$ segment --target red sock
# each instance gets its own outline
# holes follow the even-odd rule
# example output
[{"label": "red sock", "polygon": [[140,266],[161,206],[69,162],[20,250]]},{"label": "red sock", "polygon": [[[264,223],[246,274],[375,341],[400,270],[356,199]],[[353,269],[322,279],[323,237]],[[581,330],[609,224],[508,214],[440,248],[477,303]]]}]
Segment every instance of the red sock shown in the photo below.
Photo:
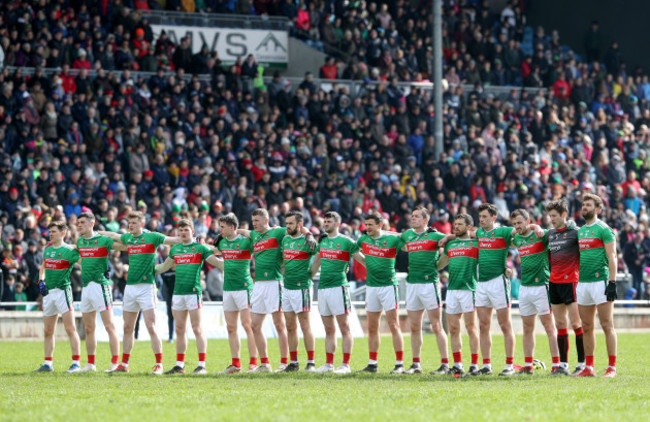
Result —
[{"label": "red sock", "polygon": [[239,358],[232,358],[232,366],[234,366],[238,368],[241,368],[241,363]]},{"label": "red sock", "polygon": [[378,357],[378,352],[369,352],[369,359],[372,360],[377,361]]},{"label": "red sock", "polygon": [[51,357],[45,357],[45,361],[50,361],[50,362],[54,359]]},{"label": "red sock", "polygon": [[514,361],[514,358],[512,357],[506,357],[506,365],[512,365]]},{"label": "red sock", "polygon": [[568,329],[559,329],[557,333],[557,335],[568,335]]},{"label": "red sock", "polygon": [[79,361],[80,359],[80,355],[72,355],[72,360],[75,361]]},{"label": "red sock", "polygon": [[315,357],[315,351],[311,350],[310,352],[308,349],[307,353],[307,357],[308,361],[313,361]]},{"label": "red sock", "polygon": [[413,361],[414,365],[416,363],[420,363],[421,361],[420,357],[413,357]]},{"label": "red sock", "polygon": [[157,353],[155,354],[156,364],[162,364],[163,356],[163,354],[161,353]]},{"label": "red sock", "polygon": [[94,366],[95,362],[95,355],[88,355],[88,364],[93,364]]},{"label": "red sock", "polygon": [[396,358],[396,360],[399,361],[403,361],[403,351],[397,351],[395,352]]},{"label": "red sock", "polygon": [[290,357],[291,361],[295,362],[298,361],[298,353],[297,351],[294,351],[290,352]]},{"label": "red sock", "polygon": [[574,329],[574,332],[576,336],[579,335],[583,334],[583,329],[584,328],[580,327],[576,329]]},{"label": "red sock", "polygon": [[351,358],[351,353],[343,353],[343,364],[349,365]]},{"label": "red sock", "polygon": [[334,354],[332,353],[326,353],[326,363],[329,364],[333,365],[334,361]]},{"label": "red sock", "polygon": [[177,361],[182,362],[186,361],[185,360],[185,355],[184,353],[182,354],[177,354]]},{"label": "red sock", "polygon": [[533,357],[525,357],[525,363],[529,363],[532,364],[533,362]]},{"label": "red sock", "polygon": [[479,356],[478,353],[476,354],[471,354],[471,364],[474,365],[478,365]]},{"label": "red sock", "polygon": [[285,364],[285,365],[289,363],[289,358],[287,357],[281,357],[281,364]]},{"label": "red sock", "polygon": [[447,364],[448,366],[449,362],[449,359],[447,358],[441,358],[441,363],[443,364]]},{"label": "red sock", "polygon": [[458,364],[462,363],[462,352],[453,352],[453,355],[454,363],[458,363]]},{"label": "red sock", "polygon": [[261,357],[260,360],[261,360],[261,364],[269,364],[270,362],[268,357]]},{"label": "red sock", "polygon": [[555,364],[559,364],[560,362],[560,357],[558,356],[553,356],[552,359],[552,363]]},{"label": "red sock", "polygon": [[592,367],[593,369],[594,363],[594,357],[593,355],[591,356],[586,356],[586,360],[585,362],[586,366]]},{"label": "red sock", "polygon": [[[258,365],[258,362],[257,357],[250,357],[249,365],[256,366]],[[268,363],[268,360],[267,361]]]},{"label": "red sock", "polygon": [[113,355],[111,359],[111,363],[113,364],[117,364],[119,360],[119,355]]},{"label": "red sock", "polygon": [[489,364],[491,364],[491,359],[489,358],[483,358],[483,363],[484,365]]},{"label": "red sock", "polygon": [[128,364],[130,356],[130,354],[123,353],[122,358],[122,363],[127,364]]},{"label": "red sock", "polygon": [[616,355],[609,355],[609,366],[614,367],[616,367]]},{"label": "red sock", "polygon": [[200,353],[199,352],[198,357],[199,362],[205,362],[206,360],[206,355],[208,354],[204,353]]}]

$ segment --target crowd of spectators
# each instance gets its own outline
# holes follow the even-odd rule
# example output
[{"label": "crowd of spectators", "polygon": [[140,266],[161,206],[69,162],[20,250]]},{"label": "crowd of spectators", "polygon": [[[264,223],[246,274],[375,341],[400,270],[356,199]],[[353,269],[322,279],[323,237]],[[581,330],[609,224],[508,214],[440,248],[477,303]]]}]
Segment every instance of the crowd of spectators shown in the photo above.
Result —
[{"label": "crowd of spectators", "polygon": [[[23,69],[0,71],[0,225],[2,256],[2,301],[38,299],[37,274],[47,237],[47,222],[66,217],[71,227],[66,241],[76,242],[75,216],[87,209],[95,213],[101,226],[115,232],[127,230],[125,215],[134,208],[147,214],[146,229],[173,234],[175,221],[184,216],[194,219],[197,235],[203,241],[217,236],[219,215],[233,211],[245,225],[255,207],[268,208],[272,225],[284,224],[283,215],[291,209],[301,210],[311,231],[320,232],[323,212],[334,209],[343,216],[342,232],[357,237],[363,228],[363,215],[374,209],[384,214],[387,229],[405,231],[412,208],[419,203],[431,209],[433,226],[448,234],[455,213],[467,212],[475,217],[478,204],[485,201],[497,204],[500,222],[507,225],[510,211],[525,207],[545,228],[551,224],[542,207],[548,200],[563,197],[569,201],[571,218],[581,225],[580,199],[583,192],[596,192],[607,204],[601,217],[617,231],[622,269],[627,267],[634,280],[631,297],[642,296],[650,257],[650,226],[648,221],[650,130],[650,86],[647,75],[627,75],[622,67],[610,74],[597,62],[576,66],[576,74],[558,73],[571,87],[568,98],[554,87],[530,92],[516,89],[504,96],[491,95],[479,80],[469,92],[452,83],[444,95],[444,153],[436,156],[431,92],[417,87],[406,92],[396,78],[367,84],[355,97],[341,84],[325,92],[310,73],[296,86],[276,72],[269,81],[261,79],[253,56],[224,69],[213,51],[188,56],[187,40],[175,47],[166,39],[146,41],[151,29],[138,11],[123,7],[121,1],[103,2],[98,15],[82,3],[77,9],[67,8],[66,0],[4,3],[0,8],[0,37],[6,65],[35,66],[34,74]],[[118,299],[129,267],[126,257],[115,251],[110,259]],[[219,272],[206,269],[207,298],[219,299]],[[156,74],[145,77],[137,72],[152,54]],[[81,294],[78,268],[73,273],[74,295]],[[355,266],[350,277],[363,282],[363,269]],[[405,257],[400,255],[397,269],[406,270]],[[51,74],[40,66],[61,68]],[[510,265],[519,265],[514,253]]]}]

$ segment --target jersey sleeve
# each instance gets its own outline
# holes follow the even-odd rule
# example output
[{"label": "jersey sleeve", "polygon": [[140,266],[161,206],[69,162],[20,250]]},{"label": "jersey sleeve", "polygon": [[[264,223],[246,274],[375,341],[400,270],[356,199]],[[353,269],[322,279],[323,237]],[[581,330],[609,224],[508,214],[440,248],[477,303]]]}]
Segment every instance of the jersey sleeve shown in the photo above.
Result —
[{"label": "jersey sleeve", "polygon": [[255,231],[250,231],[249,235],[250,239],[253,243],[256,242],[259,237],[259,234]]},{"label": "jersey sleeve", "polygon": [[75,248],[71,250],[70,259],[70,264],[73,264],[79,261],[80,257],[79,251],[78,248]]},{"label": "jersey sleeve", "polygon": [[513,238],[512,234],[514,229],[511,227],[504,227],[500,228],[500,232],[501,231],[500,235],[504,237],[505,241],[508,246],[512,242]]},{"label": "jersey sleeve", "polygon": [[150,233],[152,236],[153,242],[156,248],[162,244],[163,244],[166,238],[166,236],[160,233],[154,232],[150,232]]},{"label": "jersey sleeve", "polygon": [[406,242],[400,237],[402,236],[398,236],[394,237],[396,238],[395,242],[395,246],[398,250],[402,248],[405,244]]},{"label": "jersey sleeve", "polygon": [[357,247],[357,251],[362,248],[363,242],[363,236],[356,241],[355,246]]},{"label": "jersey sleeve", "polygon": [[604,227],[601,233],[603,243],[606,244],[615,241],[615,235],[612,228],[610,227]]},{"label": "jersey sleeve", "polygon": [[200,253],[204,260],[208,258],[213,254],[211,250],[206,246],[201,244],[199,247]]},{"label": "jersey sleeve", "polygon": [[109,237],[105,237],[107,245],[107,247],[109,250],[112,249],[113,245],[114,245],[115,241]]},{"label": "jersey sleeve", "polygon": [[125,233],[120,236],[120,242],[124,244],[128,243],[127,242],[127,239],[129,235],[129,233]]}]

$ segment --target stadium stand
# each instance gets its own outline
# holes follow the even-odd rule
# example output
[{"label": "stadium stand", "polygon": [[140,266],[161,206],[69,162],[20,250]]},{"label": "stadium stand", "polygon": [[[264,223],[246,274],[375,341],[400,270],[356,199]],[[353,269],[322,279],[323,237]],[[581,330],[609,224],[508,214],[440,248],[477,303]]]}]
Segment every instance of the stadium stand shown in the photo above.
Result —
[{"label": "stadium stand", "polygon": [[[75,216],[87,208],[96,214],[105,228],[116,232],[127,228],[123,217],[131,208],[146,211],[148,230],[170,233],[181,215],[194,218],[198,237],[216,237],[220,214],[233,211],[245,222],[256,207],[269,208],[272,224],[283,224],[283,215],[291,209],[301,210],[307,226],[318,232],[323,212],[336,209],[344,218],[343,231],[358,237],[365,212],[379,210],[394,230],[405,230],[410,209],[421,203],[432,209],[434,227],[448,233],[452,215],[465,210],[476,217],[476,206],[485,200],[497,204],[502,222],[518,206],[529,210],[545,227],[550,223],[541,206],[551,198],[567,197],[571,215],[580,224],[579,203],[582,192],[597,192],[607,203],[603,219],[618,231],[620,256],[633,276],[636,298],[643,294],[650,255],[650,229],[646,210],[649,197],[648,154],[650,150],[650,85],[647,74],[627,72],[617,51],[608,51],[602,62],[586,61],[559,43],[557,33],[526,27],[522,11],[510,6],[496,16],[484,7],[487,2],[445,9],[445,72],[449,87],[444,96],[444,154],[435,159],[430,85],[414,83],[429,78],[428,50],[430,27],[425,14],[416,13],[399,0],[388,7],[359,1],[344,9],[339,1],[294,8],[292,2],[165,2],[168,10],[283,15],[293,20],[296,35],[336,48],[318,78],[288,79],[277,73],[263,79],[256,74],[257,63],[239,62],[225,69],[209,50],[192,55],[185,44],[176,45],[164,37],[154,40],[143,9],[161,7],[156,1],[81,2],[74,9],[66,1],[6,2],[0,6],[0,90],[0,220],[3,256],[1,301],[11,301],[20,283],[29,301],[38,298],[37,274],[51,219],[67,218],[71,226],[70,240],[76,240]],[[112,261],[116,286],[123,285],[126,259],[116,251]],[[80,292],[79,276],[76,272],[75,294]]]}]

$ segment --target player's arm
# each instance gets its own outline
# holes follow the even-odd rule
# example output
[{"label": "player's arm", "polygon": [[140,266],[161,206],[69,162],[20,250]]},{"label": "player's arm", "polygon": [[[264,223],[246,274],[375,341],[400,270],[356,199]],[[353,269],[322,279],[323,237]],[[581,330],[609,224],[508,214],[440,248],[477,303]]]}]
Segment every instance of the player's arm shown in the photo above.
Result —
[{"label": "player's arm", "polygon": [[172,258],[168,257],[163,263],[155,266],[155,274],[157,275],[168,271],[172,268],[174,264],[174,260]]},{"label": "player's arm", "polygon": [[437,263],[437,270],[441,270],[446,267],[448,266],[449,260],[448,256],[447,255],[443,253],[440,257]]},{"label": "player's arm", "polygon": [[122,236],[117,233],[112,232],[108,231],[98,231],[97,233],[103,236],[109,237],[111,239],[115,242],[120,242],[121,237]]},{"label": "player's arm", "polygon": [[206,260],[206,262],[222,271],[224,271],[224,260],[216,257],[215,255],[210,255]]},{"label": "player's arm", "polygon": [[181,238],[177,236],[171,237],[173,236],[165,236],[165,238],[163,244],[168,245],[173,245],[181,243]]},{"label": "player's arm", "polygon": [[453,234],[448,234],[450,235],[447,235],[438,242],[439,247],[443,247],[450,241],[456,240],[457,236]]},{"label": "player's arm", "polygon": [[39,280],[38,285],[40,292],[42,296],[46,296],[48,294],[48,290],[45,281],[45,260],[43,260],[43,262],[40,267],[39,270]]},{"label": "player's arm", "polygon": [[320,254],[315,255],[315,256],[311,266],[310,272],[312,277],[313,277],[318,273],[321,263],[321,261]]},{"label": "player's arm", "polygon": [[615,240],[604,244],[605,251],[608,258],[608,264],[610,279],[606,288],[606,295],[608,301],[613,301],[617,299],[616,281],[617,269],[618,269],[616,244]]},{"label": "player's arm", "polygon": [[249,230],[242,229],[238,229],[237,228],[236,233],[241,235],[247,238],[251,238],[251,231]]},{"label": "player's arm", "polygon": [[120,242],[114,242],[112,246],[110,247],[114,250],[121,251],[126,251],[128,250],[127,246]]},{"label": "player's arm", "polygon": [[366,265],[365,259],[365,255],[364,254],[360,252],[356,252],[353,256],[354,259],[360,264],[365,267]]}]

